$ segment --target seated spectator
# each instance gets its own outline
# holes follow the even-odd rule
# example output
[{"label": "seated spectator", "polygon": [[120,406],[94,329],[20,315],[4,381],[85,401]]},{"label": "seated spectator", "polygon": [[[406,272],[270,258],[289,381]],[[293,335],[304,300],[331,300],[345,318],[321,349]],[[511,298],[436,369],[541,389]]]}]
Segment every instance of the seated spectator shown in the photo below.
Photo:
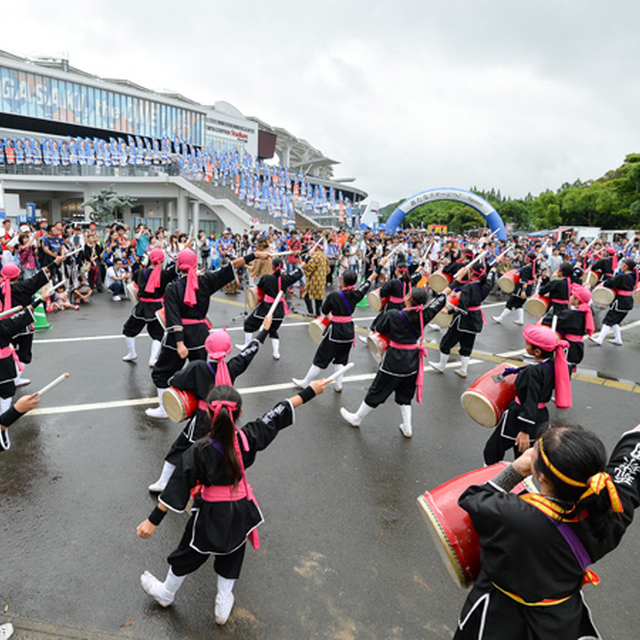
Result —
[{"label": "seated spectator", "polygon": [[78,283],[72,291],[74,305],[75,304],[89,303],[90,299],[93,292],[87,281],[86,275],[80,274],[78,276]]},{"label": "seated spectator", "polygon": [[72,304],[69,300],[68,294],[66,290],[64,285],[60,285],[60,286],[56,288],[55,299],[50,302],[50,308],[55,314],[55,312],[73,308],[73,309],[78,310],[79,306]]},{"label": "seated spectator", "polygon": [[125,293],[125,284],[129,276],[128,272],[124,267],[121,259],[116,259],[114,264],[108,267],[106,271],[105,285],[112,293],[112,297],[113,301],[121,301],[122,297]]}]

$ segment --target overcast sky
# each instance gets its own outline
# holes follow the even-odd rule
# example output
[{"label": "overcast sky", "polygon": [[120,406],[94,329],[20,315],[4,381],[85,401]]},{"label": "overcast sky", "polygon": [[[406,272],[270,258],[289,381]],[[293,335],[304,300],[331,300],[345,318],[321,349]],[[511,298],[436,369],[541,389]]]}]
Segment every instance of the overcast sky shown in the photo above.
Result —
[{"label": "overcast sky", "polygon": [[24,0],[3,5],[0,49],[23,56],[68,54],[71,65],[102,77],[126,78],[151,89],[171,89],[206,105],[225,99],[244,113],[288,130],[339,162],[334,174],[336,178],[350,177],[382,205],[433,187],[492,188],[514,198],[558,188],[563,182],[594,179],[621,165],[627,153],[640,152],[640,85],[638,78],[640,3],[635,0],[594,1],[533,0],[324,0],[320,2],[290,1],[148,0]]}]

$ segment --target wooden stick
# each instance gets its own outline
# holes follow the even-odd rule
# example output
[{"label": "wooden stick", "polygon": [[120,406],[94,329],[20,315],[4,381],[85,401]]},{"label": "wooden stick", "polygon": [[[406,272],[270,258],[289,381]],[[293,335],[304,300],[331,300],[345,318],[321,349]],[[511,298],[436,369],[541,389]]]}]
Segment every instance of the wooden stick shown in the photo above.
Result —
[{"label": "wooden stick", "polygon": [[275,311],[277,306],[282,298],[284,294],[284,292],[283,291],[279,291],[268,312],[266,317],[272,317]]},{"label": "wooden stick", "polygon": [[342,368],[334,372],[332,375],[325,379],[329,383],[333,383],[336,379],[355,366],[355,362],[350,362],[342,367]]},{"label": "wooden stick", "polygon": [[558,321],[558,316],[553,314],[551,327],[552,331],[556,332],[557,323]]},{"label": "wooden stick", "polygon": [[4,318],[19,312],[23,309],[23,307],[18,305],[8,310],[1,312],[0,313],[0,319]]},{"label": "wooden stick", "polygon": [[42,397],[46,393],[53,389],[56,386],[68,379],[70,374],[68,373],[64,373],[41,389],[41,390],[37,392],[38,397]]}]

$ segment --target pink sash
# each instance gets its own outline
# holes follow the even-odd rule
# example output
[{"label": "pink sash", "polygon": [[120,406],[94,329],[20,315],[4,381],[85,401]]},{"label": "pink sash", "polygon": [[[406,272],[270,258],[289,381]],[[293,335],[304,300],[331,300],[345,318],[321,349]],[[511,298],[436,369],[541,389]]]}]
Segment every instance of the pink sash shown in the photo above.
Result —
[{"label": "pink sash", "polygon": [[23,371],[26,367],[21,363],[15,350],[11,345],[6,347],[0,348],[0,359],[9,358],[7,357],[12,357],[16,363],[17,368],[19,372]]},{"label": "pink sash", "polygon": [[[281,302],[284,306],[284,312],[285,316],[290,315],[290,311],[284,297],[282,297]],[[275,298],[267,295],[265,293],[264,297],[264,301],[271,304],[275,301]]]},{"label": "pink sash", "polygon": [[480,311],[482,315],[483,325],[487,324],[486,323],[486,320],[484,312],[481,306],[475,306],[473,307],[468,307],[467,311]]},{"label": "pink sash", "polygon": [[419,364],[416,385],[417,391],[416,398],[419,405],[422,402],[424,374],[423,369],[423,358],[427,356],[427,348],[417,344],[407,344],[390,341],[389,346],[401,350],[418,350],[419,360]]}]

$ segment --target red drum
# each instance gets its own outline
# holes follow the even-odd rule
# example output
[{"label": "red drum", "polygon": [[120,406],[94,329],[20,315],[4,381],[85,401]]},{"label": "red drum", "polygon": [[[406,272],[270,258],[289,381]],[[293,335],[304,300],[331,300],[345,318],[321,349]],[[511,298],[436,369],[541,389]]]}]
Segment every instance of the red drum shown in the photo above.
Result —
[{"label": "red drum", "polygon": [[166,320],[165,309],[164,305],[159,309],[157,310],[155,314],[157,319],[165,332],[166,330]]},{"label": "red drum", "polygon": [[462,406],[471,418],[480,425],[490,428],[497,425],[507,407],[516,395],[515,383],[516,375],[510,375],[502,378],[502,371],[507,367],[504,363],[494,367],[476,379],[468,389],[462,394],[461,399]]},{"label": "red drum", "polygon": [[640,283],[638,283],[635,288],[633,295],[634,302],[637,304],[640,304]]},{"label": "red drum", "polygon": [[138,300],[138,285],[134,282],[129,282],[125,287],[126,294],[133,304],[137,304]]},{"label": "red drum", "polygon": [[604,307],[608,306],[614,301],[615,297],[615,291],[606,287],[603,285],[598,285],[593,289],[592,294],[592,301],[594,305]]},{"label": "red drum", "polygon": [[374,332],[367,337],[367,345],[376,362],[380,362],[389,345],[390,339],[386,335]]},{"label": "red drum", "polygon": [[198,406],[198,400],[193,392],[180,390],[170,386],[163,394],[162,401],[169,418],[175,423],[179,423],[193,416]]},{"label": "red drum", "polygon": [[517,285],[520,281],[519,270],[513,269],[508,271],[501,276],[498,281],[498,287],[504,292],[510,294],[514,291]]},{"label": "red drum", "polygon": [[256,286],[254,286],[247,289],[246,293],[246,297],[247,305],[253,311],[264,299],[264,291]]},{"label": "red drum", "polygon": [[380,287],[367,294],[367,302],[372,310],[376,312],[379,312],[385,307],[389,300],[389,297],[381,298],[380,295]]},{"label": "red drum", "polygon": [[454,316],[448,313],[449,309],[449,305],[452,306],[458,306],[460,299],[460,295],[457,293],[453,293],[447,298],[448,305],[445,305],[441,311],[435,315],[432,322],[442,328],[448,328],[452,321]]},{"label": "red drum", "polygon": [[316,344],[320,344],[323,339],[323,335],[326,328],[329,325],[330,321],[328,317],[324,316],[325,317],[319,317],[315,319],[309,323],[309,334],[311,338]]},{"label": "red drum", "polygon": [[432,290],[438,293],[442,292],[445,288],[449,286],[453,280],[452,276],[443,272],[442,270],[438,270],[432,274],[429,280],[429,284]]},{"label": "red drum", "polygon": [[583,283],[590,288],[593,288],[597,283],[599,278],[596,272],[589,270],[583,271],[582,278],[581,278]]},{"label": "red drum", "polygon": [[550,306],[550,298],[547,296],[542,296],[538,294],[534,294],[525,301],[524,308],[526,312],[535,317],[541,317],[545,315]]},{"label": "red drum", "polygon": [[[468,588],[475,582],[480,570],[480,552],[479,537],[473,526],[469,514],[458,505],[458,499],[467,488],[473,485],[481,485],[495,477],[498,473],[508,466],[505,461],[466,473],[445,483],[431,491],[427,491],[417,499],[419,508],[448,571],[461,587]],[[520,483],[513,489],[511,493],[535,492],[536,488],[528,477],[524,482]]]}]

